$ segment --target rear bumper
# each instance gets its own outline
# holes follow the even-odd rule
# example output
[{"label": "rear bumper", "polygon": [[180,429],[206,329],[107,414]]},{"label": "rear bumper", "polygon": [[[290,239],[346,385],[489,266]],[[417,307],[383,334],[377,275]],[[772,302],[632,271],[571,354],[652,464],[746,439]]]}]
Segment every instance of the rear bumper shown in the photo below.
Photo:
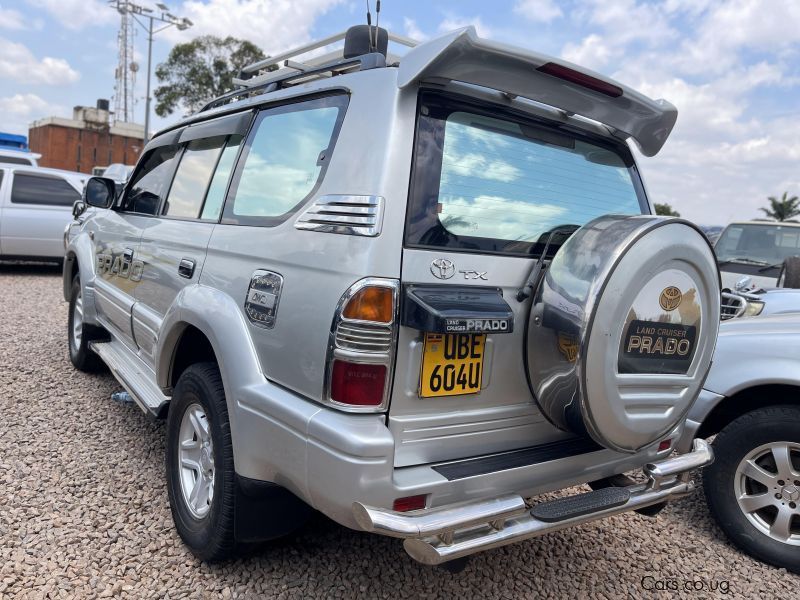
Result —
[{"label": "rear bumper", "polygon": [[508,494],[489,499],[463,502],[407,513],[372,507],[356,502],[352,507],[355,520],[363,530],[404,539],[404,547],[411,557],[424,564],[435,565],[470,555],[477,552],[540,536],[558,530],[679,498],[693,492],[694,484],[688,477],[690,472],[713,463],[713,451],[707,442],[695,438],[691,452],[646,465],[643,470],[648,482],[622,489],[613,499],[602,490],[530,507],[520,495]]}]

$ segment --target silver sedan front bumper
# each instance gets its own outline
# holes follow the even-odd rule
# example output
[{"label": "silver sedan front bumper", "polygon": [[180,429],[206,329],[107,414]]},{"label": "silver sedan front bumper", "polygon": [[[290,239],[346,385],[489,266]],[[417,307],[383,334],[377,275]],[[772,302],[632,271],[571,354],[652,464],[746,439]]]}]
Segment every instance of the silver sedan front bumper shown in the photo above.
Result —
[{"label": "silver sedan front bumper", "polygon": [[411,557],[424,564],[435,565],[484,551],[614,515],[643,508],[685,496],[694,490],[694,484],[689,478],[690,472],[713,463],[713,451],[706,441],[695,438],[691,452],[646,465],[643,470],[648,482],[610,491],[602,490],[532,505],[519,495],[511,494],[484,500],[470,501],[406,513],[367,506],[358,502],[353,504],[354,517],[363,530],[404,539],[404,547]]}]

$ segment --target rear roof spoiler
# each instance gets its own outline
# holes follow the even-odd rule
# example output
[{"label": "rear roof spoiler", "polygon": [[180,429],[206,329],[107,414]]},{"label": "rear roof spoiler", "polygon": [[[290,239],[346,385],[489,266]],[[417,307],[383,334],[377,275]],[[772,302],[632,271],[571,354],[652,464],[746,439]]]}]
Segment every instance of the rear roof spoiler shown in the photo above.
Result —
[{"label": "rear roof spoiler", "polygon": [[563,60],[504,44],[489,41],[478,37],[474,28],[470,26],[445,35],[413,48],[402,57],[399,67],[398,86],[404,88],[422,80],[439,79],[459,81],[490,88],[543,103],[602,123],[624,138],[631,137],[645,156],[655,156],[665,143],[677,119],[677,109],[664,99],[653,100],[611,79]]}]

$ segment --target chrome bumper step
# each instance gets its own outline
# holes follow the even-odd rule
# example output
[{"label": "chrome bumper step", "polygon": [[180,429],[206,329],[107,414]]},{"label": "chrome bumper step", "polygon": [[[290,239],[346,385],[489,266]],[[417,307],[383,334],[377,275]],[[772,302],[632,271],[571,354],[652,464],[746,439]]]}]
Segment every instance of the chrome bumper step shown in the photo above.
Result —
[{"label": "chrome bumper step", "polygon": [[648,482],[623,488],[606,488],[592,492],[542,503],[530,508],[521,496],[513,494],[482,500],[470,501],[407,513],[366,506],[357,502],[352,505],[356,521],[363,530],[405,539],[404,548],[411,557],[424,564],[435,565],[468,556],[474,553],[506,545],[621,513],[640,509],[687,495],[694,490],[694,485],[688,478],[691,471],[713,463],[713,450],[704,440],[694,439],[692,452],[646,465],[643,470]]},{"label": "chrome bumper step", "polygon": [[534,518],[544,522],[551,523],[582,516],[606,509],[624,505],[630,500],[631,494],[629,488],[617,488],[609,487],[570,497],[562,498],[534,505],[529,514]]}]

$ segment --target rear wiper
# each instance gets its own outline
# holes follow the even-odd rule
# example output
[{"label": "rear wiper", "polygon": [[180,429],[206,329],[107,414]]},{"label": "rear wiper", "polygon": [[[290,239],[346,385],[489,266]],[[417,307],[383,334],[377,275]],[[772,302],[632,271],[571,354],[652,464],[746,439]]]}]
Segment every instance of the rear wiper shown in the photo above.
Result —
[{"label": "rear wiper", "polygon": [[577,230],[581,226],[570,224],[563,224],[555,227],[543,234],[548,236],[546,240],[544,249],[534,265],[524,284],[518,291],[516,297],[517,301],[521,302],[531,296],[534,290],[538,285],[545,267],[545,260],[552,241],[556,234],[562,234],[566,233],[568,237]]}]

